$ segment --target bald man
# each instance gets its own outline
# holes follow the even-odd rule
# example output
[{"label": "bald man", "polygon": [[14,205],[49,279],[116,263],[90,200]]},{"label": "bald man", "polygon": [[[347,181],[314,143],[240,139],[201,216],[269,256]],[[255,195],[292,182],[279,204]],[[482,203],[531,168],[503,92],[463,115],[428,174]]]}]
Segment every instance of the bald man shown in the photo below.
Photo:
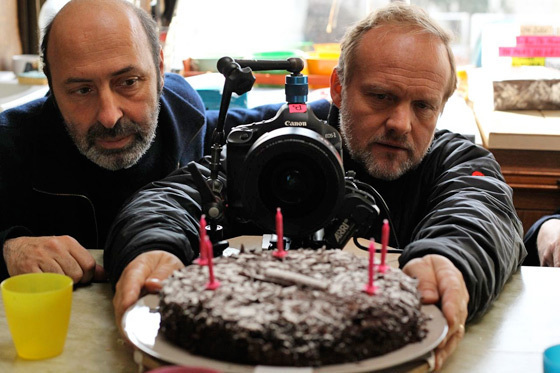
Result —
[{"label": "bald man", "polygon": [[77,284],[104,278],[103,270],[86,249],[102,248],[107,230],[121,204],[134,191],[151,181],[161,178],[178,167],[202,156],[206,125],[203,104],[194,90],[179,76],[168,75],[164,78],[162,53],[155,24],[147,14],[124,1],[106,0],[73,0],[66,5],[47,28],[42,47],[44,70],[48,78],[50,93],[47,97],[0,114],[0,207],[0,245],[3,249],[0,266],[0,278],[31,272],[55,272],[68,274]]},{"label": "bald man", "polygon": [[[181,76],[163,73],[163,56],[155,23],[147,13],[123,0],[72,0],[62,9],[46,29],[42,49],[43,62],[50,89],[48,96],[0,114],[0,246],[3,254],[0,258],[0,279],[28,272],[55,272],[68,274],[76,283],[85,283],[105,277],[103,269],[86,249],[102,249],[109,226],[121,205],[136,190],[203,156],[211,134],[208,128],[218,115],[206,117],[205,108],[199,96]],[[147,276],[162,265],[177,267],[184,265],[177,258],[164,252],[151,252],[139,259],[146,261],[148,267],[136,266]],[[248,121],[255,115],[255,120],[273,116],[277,107],[245,112],[240,120]]]}]

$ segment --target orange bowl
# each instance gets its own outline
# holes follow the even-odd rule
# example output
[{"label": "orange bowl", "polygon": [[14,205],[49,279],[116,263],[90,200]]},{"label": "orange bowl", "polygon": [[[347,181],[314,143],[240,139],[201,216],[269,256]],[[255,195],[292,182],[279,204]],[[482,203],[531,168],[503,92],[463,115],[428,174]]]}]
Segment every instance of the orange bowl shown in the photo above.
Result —
[{"label": "orange bowl", "polygon": [[307,57],[307,63],[308,71],[310,75],[331,75],[333,69],[337,66],[338,60],[338,53],[328,53],[310,52]]}]

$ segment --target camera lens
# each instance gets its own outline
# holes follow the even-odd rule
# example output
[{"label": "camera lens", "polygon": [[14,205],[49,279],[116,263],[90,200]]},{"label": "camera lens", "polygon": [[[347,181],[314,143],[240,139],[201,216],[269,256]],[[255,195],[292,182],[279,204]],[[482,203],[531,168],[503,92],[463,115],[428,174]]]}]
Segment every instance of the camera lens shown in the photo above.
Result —
[{"label": "camera lens", "polygon": [[278,187],[275,191],[279,200],[284,204],[297,204],[305,199],[308,189],[306,185],[305,175],[299,169],[287,169],[279,172],[278,178]]},{"label": "camera lens", "polygon": [[319,134],[314,131],[304,128],[286,127],[269,132],[260,137],[252,146],[245,159],[241,176],[244,181],[243,204],[249,219],[268,231],[275,231],[275,215],[277,206],[282,209],[284,220],[284,232],[287,236],[296,237],[307,236],[324,227],[333,217],[344,195],[344,173],[341,159],[335,148]]},{"label": "camera lens", "polygon": [[323,181],[325,177],[318,169],[319,166],[315,160],[311,158],[302,161],[302,154],[289,154],[272,157],[262,169],[258,182],[259,195],[267,209],[274,209],[281,206],[285,218],[294,217],[298,214],[307,214],[317,207],[323,197],[326,189],[317,183]]}]

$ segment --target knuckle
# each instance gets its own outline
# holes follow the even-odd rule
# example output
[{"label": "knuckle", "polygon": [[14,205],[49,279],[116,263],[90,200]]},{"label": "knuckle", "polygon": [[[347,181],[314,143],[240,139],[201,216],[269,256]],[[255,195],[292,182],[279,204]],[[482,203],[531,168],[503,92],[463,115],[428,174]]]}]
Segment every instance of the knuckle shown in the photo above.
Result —
[{"label": "knuckle", "polygon": [[71,277],[74,283],[76,283],[80,281],[82,279],[83,275],[83,271],[79,270],[74,270],[67,273],[66,274],[70,277]]},{"label": "knuckle", "polygon": [[59,237],[61,242],[62,242],[66,245],[75,245],[77,242],[74,238],[68,235],[64,235]]},{"label": "knuckle", "polygon": [[87,271],[91,271],[94,270],[96,266],[96,262],[94,258],[91,256],[90,256],[85,259],[84,269]]}]

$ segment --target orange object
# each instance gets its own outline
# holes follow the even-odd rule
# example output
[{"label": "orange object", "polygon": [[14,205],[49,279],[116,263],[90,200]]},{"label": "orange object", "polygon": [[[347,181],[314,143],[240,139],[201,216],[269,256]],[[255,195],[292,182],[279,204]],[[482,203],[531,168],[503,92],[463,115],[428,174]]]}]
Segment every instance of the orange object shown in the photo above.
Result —
[{"label": "orange object", "polygon": [[339,53],[327,52],[309,52],[307,58],[307,64],[308,70],[310,75],[326,75],[330,76],[334,68],[337,66],[338,62]]}]

